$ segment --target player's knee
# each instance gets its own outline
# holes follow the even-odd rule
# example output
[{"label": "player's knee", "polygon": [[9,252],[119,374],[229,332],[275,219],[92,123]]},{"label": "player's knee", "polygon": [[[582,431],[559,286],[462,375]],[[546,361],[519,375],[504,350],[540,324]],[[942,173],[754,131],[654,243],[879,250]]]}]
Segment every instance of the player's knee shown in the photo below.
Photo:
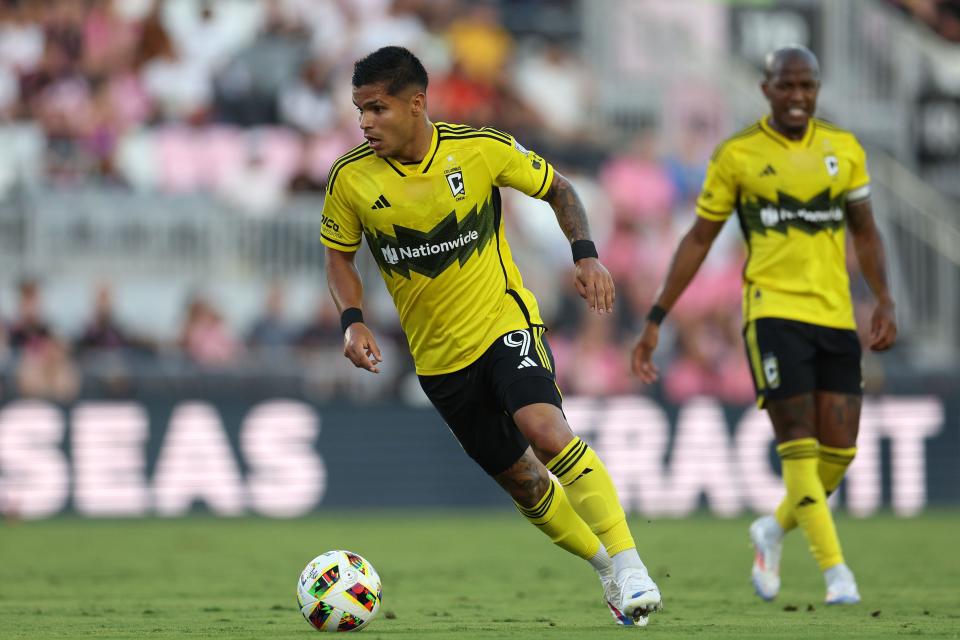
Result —
[{"label": "player's knee", "polygon": [[560,411],[551,405],[538,404],[521,408],[514,416],[514,420],[540,460],[544,462],[548,462],[558,455],[573,437],[572,431]]}]

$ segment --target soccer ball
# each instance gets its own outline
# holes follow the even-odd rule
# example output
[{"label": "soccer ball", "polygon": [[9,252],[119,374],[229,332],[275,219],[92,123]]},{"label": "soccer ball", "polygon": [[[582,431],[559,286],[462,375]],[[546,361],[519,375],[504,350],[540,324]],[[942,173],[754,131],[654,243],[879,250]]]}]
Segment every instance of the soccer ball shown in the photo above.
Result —
[{"label": "soccer ball", "polygon": [[361,630],[377,615],[381,602],[381,580],[373,566],[358,554],[343,550],[333,550],[322,554],[309,562],[301,574],[297,586],[297,602],[304,617],[316,630],[329,632]]}]

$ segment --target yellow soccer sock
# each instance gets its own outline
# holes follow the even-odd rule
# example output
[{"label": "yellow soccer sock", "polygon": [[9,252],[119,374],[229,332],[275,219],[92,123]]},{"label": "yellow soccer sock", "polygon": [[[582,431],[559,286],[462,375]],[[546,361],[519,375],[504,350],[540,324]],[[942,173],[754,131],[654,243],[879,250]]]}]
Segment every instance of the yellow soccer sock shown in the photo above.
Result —
[{"label": "yellow soccer sock", "polygon": [[[849,466],[855,457],[857,451],[857,447],[843,448],[837,448],[819,444],[819,451],[818,475],[828,498],[838,488]],[[785,497],[776,510],[776,518],[784,532],[790,531],[798,525],[793,512],[792,504]]]},{"label": "yellow soccer sock", "polygon": [[565,550],[589,561],[600,551],[600,541],[573,509],[562,488],[555,479],[551,479],[550,485],[544,496],[533,507],[527,508],[515,503],[520,513],[547,535],[553,543]]},{"label": "yellow soccer sock", "polygon": [[574,437],[555,458],[548,463],[547,467],[559,480],[574,509],[606,548],[611,557],[636,546],[626,521],[624,512],[609,474],[604,465],[595,452],[579,438]]},{"label": "yellow soccer sock", "polygon": [[793,505],[793,512],[808,541],[810,551],[822,571],[843,562],[843,558],[833,519],[826,501],[826,494],[818,473],[818,444],[815,438],[804,438],[786,442],[778,445],[777,451],[782,461],[783,477],[789,503]]}]

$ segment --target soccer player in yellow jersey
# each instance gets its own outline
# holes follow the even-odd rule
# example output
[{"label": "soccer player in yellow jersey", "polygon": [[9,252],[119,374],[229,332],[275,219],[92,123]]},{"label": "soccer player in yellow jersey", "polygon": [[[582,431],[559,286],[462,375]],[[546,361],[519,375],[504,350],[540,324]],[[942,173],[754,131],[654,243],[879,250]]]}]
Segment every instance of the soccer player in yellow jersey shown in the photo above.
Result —
[{"label": "soccer player in yellow jersey", "polygon": [[345,154],[331,166],[322,218],[322,237],[329,288],[341,314],[345,354],[356,366],[377,374],[382,353],[362,314],[362,284],[353,261],[364,237],[396,305],[422,387],[468,455],[511,495],[519,511],[561,548],[587,560],[599,573],[608,607],[619,625],[645,625],[649,614],[661,607],[661,596],[639,556],[609,474],[593,450],[574,435],[564,417],[545,327],[532,292],[525,288],[504,234],[499,187],[510,187],[549,202],[571,246],[575,267],[575,285],[593,312],[611,313],[615,288],[591,241],[585,211],[571,184],[540,156],[524,148],[511,136],[493,129],[431,122],[426,112],[428,76],[419,60],[405,48],[385,46],[354,64],[353,99],[366,142]]},{"label": "soccer player in yellow jersey", "polygon": [[659,324],[696,273],[725,221],[736,211],[749,251],[743,274],[743,315],[746,349],[760,407],[767,410],[775,432],[786,495],[774,514],[754,521],[749,531],[756,553],[751,575],[758,596],[771,601],[780,589],[779,562],[783,535],[799,525],[825,578],[827,604],[853,604],[860,599],[854,576],[845,563],[826,498],[837,488],[855,454],[861,403],[861,351],[856,332],[845,261],[845,231],[849,228],[860,267],[877,300],[870,327],[869,348],[880,352],[893,345],[897,330],[885,269],[883,244],[873,219],[865,154],[853,134],[814,117],[819,85],[819,64],[813,53],[803,47],[786,47],[767,56],[762,90],[770,105],[770,114],[722,143],[712,157],[696,209],[696,222],[680,241],[665,280],[632,355],[632,369],[647,384],[659,376],[651,358],[658,341]]}]

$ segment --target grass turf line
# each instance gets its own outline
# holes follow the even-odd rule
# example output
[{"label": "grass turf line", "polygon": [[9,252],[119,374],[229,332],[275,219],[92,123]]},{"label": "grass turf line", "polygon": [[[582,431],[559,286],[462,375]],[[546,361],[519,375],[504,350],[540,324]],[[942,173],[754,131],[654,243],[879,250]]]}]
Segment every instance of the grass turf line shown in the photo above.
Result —
[{"label": "grass turf line", "polygon": [[0,636],[6,639],[85,638],[207,638],[254,639],[310,638],[314,633],[296,609],[294,587],[301,568],[314,556],[333,547],[358,551],[374,564],[384,581],[384,601],[379,617],[363,633],[363,638],[557,638],[623,638],[625,632],[673,638],[877,638],[907,635],[928,638],[960,638],[960,614],[956,578],[960,573],[960,555],[954,552],[960,512],[953,509],[903,521],[886,515],[866,520],[840,518],[839,526],[848,562],[855,569],[865,602],[855,607],[829,608],[822,604],[823,582],[799,532],[789,537],[783,559],[783,589],[777,601],[765,604],[754,596],[748,580],[751,555],[746,531],[749,519],[718,520],[703,516],[682,520],[630,519],[642,555],[662,588],[666,608],[643,630],[618,629],[602,603],[599,583],[588,565],[553,547],[545,537],[510,511],[328,512],[303,520],[211,519],[105,521],[72,519],[0,524]]}]

